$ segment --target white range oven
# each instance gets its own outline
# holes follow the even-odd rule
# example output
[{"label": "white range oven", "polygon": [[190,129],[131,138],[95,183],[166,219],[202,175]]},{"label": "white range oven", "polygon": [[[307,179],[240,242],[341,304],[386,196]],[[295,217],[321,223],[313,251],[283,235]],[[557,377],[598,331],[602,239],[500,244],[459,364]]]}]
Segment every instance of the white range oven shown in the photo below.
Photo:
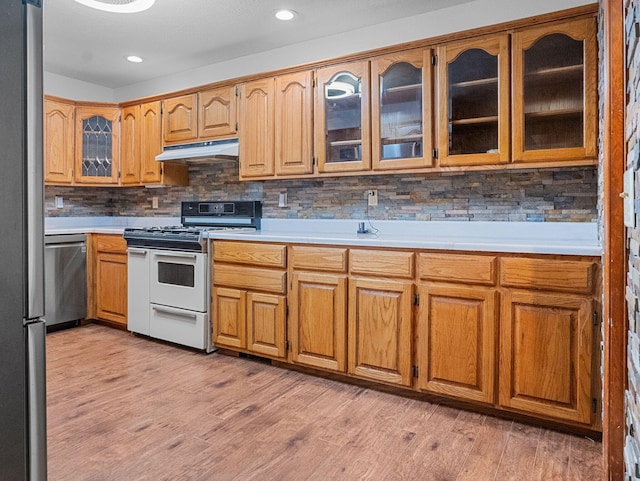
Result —
[{"label": "white range oven", "polygon": [[207,232],[213,230],[243,229],[252,230],[260,229],[261,203],[256,201],[218,202],[207,202],[194,201],[181,203],[181,226],[141,228],[126,228],[124,234],[128,248],[128,331],[210,352],[212,352],[210,312],[210,267],[207,250]]}]

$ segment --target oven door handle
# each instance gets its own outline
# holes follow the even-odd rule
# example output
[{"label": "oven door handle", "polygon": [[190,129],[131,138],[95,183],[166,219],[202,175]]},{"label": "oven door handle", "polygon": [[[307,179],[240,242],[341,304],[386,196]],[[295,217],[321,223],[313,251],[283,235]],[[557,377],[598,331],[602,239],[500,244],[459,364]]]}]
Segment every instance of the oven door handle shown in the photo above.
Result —
[{"label": "oven door handle", "polygon": [[157,312],[174,315],[181,317],[193,319],[197,319],[197,314],[189,312],[186,312],[182,310],[163,306],[152,306],[152,309]]},{"label": "oven door handle", "polygon": [[127,252],[131,254],[138,255],[146,256],[148,252],[147,250],[134,248],[128,248]]},{"label": "oven door handle", "polygon": [[154,253],[156,257],[181,258],[195,259],[197,258],[196,254],[180,253],[175,252],[177,253]]}]

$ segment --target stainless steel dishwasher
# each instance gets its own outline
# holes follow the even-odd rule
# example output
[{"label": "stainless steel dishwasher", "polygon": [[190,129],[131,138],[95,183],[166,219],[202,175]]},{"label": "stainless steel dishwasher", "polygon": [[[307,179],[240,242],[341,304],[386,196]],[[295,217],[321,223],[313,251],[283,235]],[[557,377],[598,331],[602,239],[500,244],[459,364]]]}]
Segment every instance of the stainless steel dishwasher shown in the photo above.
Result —
[{"label": "stainless steel dishwasher", "polygon": [[64,234],[60,235],[45,235],[45,315],[43,316],[47,326],[78,321],[86,317],[87,309],[86,239],[86,234]]}]

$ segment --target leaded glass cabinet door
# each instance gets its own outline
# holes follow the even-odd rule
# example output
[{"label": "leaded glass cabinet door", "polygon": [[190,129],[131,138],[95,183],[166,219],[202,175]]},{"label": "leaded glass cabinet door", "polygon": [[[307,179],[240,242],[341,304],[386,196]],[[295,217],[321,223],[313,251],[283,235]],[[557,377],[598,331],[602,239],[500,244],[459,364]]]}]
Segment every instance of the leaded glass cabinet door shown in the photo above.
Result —
[{"label": "leaded glass cabinet door", "polygon": [[430,49],[421,49],[378,58],[372,61],[371,68],[372,74],[372,164],[374,170],[398,169],[426,167],[432,165],[432,156],[431,133],[432,129],[431,114],[431,78],[429,70],[432,55]]},{"label": "leaded glass cabinet door", "polygon": [[120,163],[119,164],[120,109],[106,107],[100,108],[78,107],[76,111],[76,155],[75,178],[77,183],[94,184],[118,184]]},{"label": "leaded glass cabinet door", "polygon": [[449,44],[438,48],[438,114],[439,118],[438,153],[440,165],[476,165],[505,163],[509,161],[509,77],[508,36],[505,34]]},{"label": "leaded glass cabinet door", "polygon": [[514,160],[524,162],[596,159],[597,101],[597,78],[596,24],[593,18],[568,22],[557,23],[516,32],[513,37],[513,95],[514,109],[513,138]]},{"label": "leaded glass cabinet door", "polygon": [[369,62],[362,61],[317,70],[317,78],[315,112],[316,112],[315,137],[316,154],[318,161],[319,172],[339,172],[369,170],[371,166],[369,90],[370,86],[369,69]]}]

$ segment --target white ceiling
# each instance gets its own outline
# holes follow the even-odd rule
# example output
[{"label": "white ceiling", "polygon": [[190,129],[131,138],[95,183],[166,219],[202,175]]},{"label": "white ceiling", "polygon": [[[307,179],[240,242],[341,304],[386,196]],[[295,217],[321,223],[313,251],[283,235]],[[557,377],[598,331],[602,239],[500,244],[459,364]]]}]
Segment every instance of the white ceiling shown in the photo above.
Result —
[{"label": "white ceiling", "polygon": [[[49,72],[111,88],[118,88],[175,73],[239,57],[305,41],[320,38],[460,4],[474,0],[156,0],[156,4],[148,11],[132,14],[116,14],[91,9],[72,0],[44,0],[44,69]],[[293,21],[285,22],[274,19],[273,12],[281,8],[293,9],[299,14]],[[134,54],[146,59],[140,64],[132,64],[123,57]]]}]

